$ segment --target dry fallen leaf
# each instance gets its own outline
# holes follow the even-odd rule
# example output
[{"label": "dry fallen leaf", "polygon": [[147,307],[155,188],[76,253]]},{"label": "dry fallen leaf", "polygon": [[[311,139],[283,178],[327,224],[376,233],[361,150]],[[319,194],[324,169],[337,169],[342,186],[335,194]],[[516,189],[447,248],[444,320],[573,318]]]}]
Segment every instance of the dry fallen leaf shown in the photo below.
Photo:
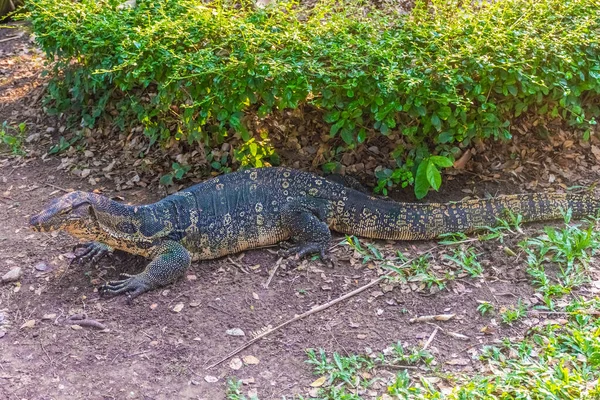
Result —
[{"label": "dry fallen leaf", "polygon": [[592,145],[591,148],[591,150],[597,161],[600,161],[600,148],[597,146],[596,145]]},{"label": "dry fallen leaf", "polygon": [[310,384],[311,387],[320,387],[324,384],[327,379],[327,376],[322,376]]},{"label": "dry fallen leaf", "polygon": [[33,328],[35,326],[36,322],[36,320],[27,320],[21,327],[21,329],[26,328]]}]

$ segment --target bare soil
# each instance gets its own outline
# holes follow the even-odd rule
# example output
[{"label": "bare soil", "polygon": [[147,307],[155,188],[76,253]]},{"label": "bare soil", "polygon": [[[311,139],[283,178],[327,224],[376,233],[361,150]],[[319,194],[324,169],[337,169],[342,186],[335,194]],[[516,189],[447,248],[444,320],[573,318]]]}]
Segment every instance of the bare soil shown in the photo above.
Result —
[{"label": "bare soil", "polygon": [[[54,198],[69,190],[97,190],[108,196],[121,196],[126,202],[143,203],[159,199],[163,194],[154,178],[143,186],[121,184],[144,168],[140,164],[91,182],[82,169],[64,168],[65,158],[44,155],[50,141],[56,141],[62,121],[42,113],[40,101],[44,80],[41,76],[43,57],[30,45],[29,35],[2,41],[23,31],[0,28],[0,122],[27,123],[27,157],[0,154],[0,276],[17,266],[24,270],[19,282],[0,285],[0,366],[0,399],[224,399],[228,378],[255,379],[243,391],[256,390],[261,400],[306,395],[316,377],[306,363],[306,348],[324,348],[327,352],[364,353],[368,347],[377,352],[398,341],[421,347],[437,326],[430,323],[408,323],[415,316],[455,313],[457,317],[437,324],[441,329],[429,346],[443,370],[453,372],[478,370],[477,362],[470,357],[483,346],[505,337],[519,338],[541,320],[528,318],[511,326],[501,324],[497,317],[483,317],[477,312],[478,300],[488,300],[498,307],[514,304],[521,298],[528,306],[537,302],[521,257],[507,256],[505,246],[517,252],[518,236],[502,243],[494,242],[475,243],[486,271],[483,279],[461,277],[440,291],[415,283],[373,289],[287,327],[246,349],[238,357],[255,356],[260,362],[234,371],[227,361],[209,371],[205,368],[251,338],[251,333],[273,326],[363,285],[383,272],[371,263],[356,262],[356,255],[347,246],[334,246],[332,251],[339,261],[333,270],[316,261],[284,260],[268,287],[264,286],[279,257],[264,248],[218,260],[193,264],[186,277],[169,287],[143,295],[129,306],[123,297],[100,299],[96,289],[102,282],[117,278],[120,272],[135,273],[144,267],[146,260],[119,252],[93,266],[69,265],[76,240],[64,234],[33,233],[26,225],[29,217]],[[590,143],[580,143],[556,125],[557,140],[517,139],[511,144],[483,148],[464,171],[457,171],[429,201],[459,200],[467,195],[482,196],[596,183],[600,174]],[[375,242],[388,253],[397,248],[410,257],[434,246],[436,242],[395,243]],[[65,317],[82,313],[106,326],[106,331],[64,325]],[[448,268],[440,256],[449,249],[436,248],[430,268],[441,270]],[[246,337],[227,335],[226,330],[242,328]],[[408,191],[392,195],[403,200],[413,198]],[[528,226],[525,233],[536,233],[541,225]],[[446,333],[459,333],[470,338],[464,341]],[[184,307],[179,313],[173,310],[180,302]],[[344,239],[336,235],[332,246]]]}]

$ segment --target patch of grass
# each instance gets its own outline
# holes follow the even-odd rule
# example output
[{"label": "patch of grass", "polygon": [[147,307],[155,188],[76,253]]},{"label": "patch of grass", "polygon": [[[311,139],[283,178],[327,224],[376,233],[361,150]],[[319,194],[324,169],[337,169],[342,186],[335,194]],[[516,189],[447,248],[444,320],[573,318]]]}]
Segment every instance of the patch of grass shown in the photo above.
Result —
[{"label": "patch of grass", "polygon": [[24,155],[23,142],[25,134],[27,128],[25,123],[21,123],[16,127],[9,125],[7,121],[4,121],[0,127],[0,149],[3,147],[7,148],[13,155]]},{"label": "patch of grass", "polygon": [[550,309],[554,309],[553,298],[566,295],[590,280],[588,275],[591,258],[600,247],[600,233],[595,230],[597,224],[596,220],[581,224],[571,224],[571,214],[568,210],[565,214],[564,227],[560,228],[548,227],[544,228],[544,234],[534,238],[529,238],[521,242],[520,246],[527,255],[527,272],[533,279],[533,283],[542,294],[546,305]]},{"label": "patch of grass", "polygon": [[[500,346],[485,346],[478,358],[485,372],[473,375],[461,374],[450,375],[426,368],[433,359],[429,354],[420,354],[419,349],[392,351],[367,357],[355,355],[327,357],[324,351],[308,350],[307,355],[316,375],[328,377],[318,395],[318,399],[337,400],[356,400],[365,398],[362,394],[377,381],[385,383],[385,393],[378,391],[378,397],[387,394],[402,399],[413,400],[528,399],[532,400],[593,399],[600,398],[600,318],[587,314],[600,308],[600,299],[586,300],[576,299],[567,306],[567,324],[552,323],[534,328],[530,334],[520,341],[505,339]],[[400,370],[391,378],[377,373],[393,365],[407,365],[407,360],[413,365],[420,365],[419,370]],[[433,376],[444,377],[446,390],[442,392],[428,377]],[[449,391],[447,383],[453,384]],[[395,360],[395,354],[402,354]]]},{"label": "patch of grass", "polygon": [[485,301],[479,301],[480,304],[477,307],[477,311],[479,311],[482,316],[484,316],[490,314],[494,311],[494,305],[489,302]]},{"label": "patch of grass", "polygon": [[226,396],[227,400],[259,400],[257,396],[252,396],[248,397],[243,394],[242,387],[243,387],[241,382],[235,379],[231,379],[227,381],[227,385]]},{"label": "patch of grass", "polygon": [[468,273],[470,277],[474,278],[482,276],[483,272],[483,268],[477,259],[478,254],[476,253],[474,248],[470,246],[466,247],[467,248],[459,247],[455,248],[452,256],[448,255],[444,255],[444,258],[451,261],[455,264],[460,268],[460,272],[464,272]]},{"label": "patch of grass", "polygon": [[307,350],[308,363],[313,366],[314,374],[326,377],[322,388],[319,392],[319,399],[346,400],[354,400],[363,399],[362,394],[373,385],[373,383],[382,379],[374,377],[375,370],[382,368],[394,368],[419,365],[426,369],[433,363],[434,357],[427,351],[415,348],[408,348],[399,342],[379,354],[361,355],[352,354],[347,356],[342,356],[334,352],[330,359],[322,348],[317,352],[313,349]]},{"label": "patch of grass", "polygon": [[511,235],[515,236],[518,234],[523,234],[521,227],[523,220],[523,216],[519,214],[516,214],[509,210],[506,210],[506,218],[496,218],[496,226],[487,226],[482,228],[487,232],[478,237],[482,240],[499,240],[502,244],[506,235]]},{"label": "patch of grass", "polygon": [[525,316],[526,316],[527,309],[519,298],[516,305],[512,305],[507,307],[502,307],[500,310],[500,315],[502,320],[505,324],[512,325],[512,323],[517,321]]}]

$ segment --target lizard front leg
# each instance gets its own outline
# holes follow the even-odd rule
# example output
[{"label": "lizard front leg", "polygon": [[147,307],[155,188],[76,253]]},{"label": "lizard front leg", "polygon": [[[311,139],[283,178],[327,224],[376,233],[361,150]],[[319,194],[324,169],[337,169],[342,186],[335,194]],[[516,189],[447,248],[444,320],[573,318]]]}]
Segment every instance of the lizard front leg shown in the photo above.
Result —
[{"label": "lizard front leg", "polygon": [[153,253],[154,258],[142,273],[135,275],[122,274],[126,279],[109,282],[101,286],[99,290],[102,295],[117,295],[127,293],[131,300],[143,293],[168,284],[180,277],[191,264],[191,256],[187,249],[179,243],[172,241],[166,241],[158,246]]},{"label": "lizard front leg", "polygon": [[73,250],[75,251],[79,249],[83,249],[81,251],[77,252],[71,262],[78,262],[84,264],[88,263],[94,264],[103,257],[109,254],[112,254],[114,250],[113,248],[103,243],[97,242],[88,242],[84,243],[80,243],[74,246]]}]

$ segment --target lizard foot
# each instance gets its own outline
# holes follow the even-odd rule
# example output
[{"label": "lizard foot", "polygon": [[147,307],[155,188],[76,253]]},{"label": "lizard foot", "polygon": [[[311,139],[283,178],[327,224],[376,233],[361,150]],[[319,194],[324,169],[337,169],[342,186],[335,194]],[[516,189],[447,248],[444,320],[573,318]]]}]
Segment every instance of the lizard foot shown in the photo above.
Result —
[{"label": "lizard foot", "polygon": [[89,242],[85,243],[81,243],[74,246],[73,251],[83,249],[75,253],[75,258],[72,259],[71,263],[76,262],[84,264],[96,262],[108,254],[111,254],[113,250],[110,246],[97,242]]},{"label": "lizard foot", "polygon": [[154,288],[143,274],[136,275],[122,274],[120,276],[121,280],[107,282],[99,288],[100,296],[114,296],[122,294],[128,294],[128,302],[129,302],[140,295]]},{"label": "lizard foot", "polygon": [[320,243],[305,243],[307,244],[293,245],[287,247],[287,248],[280,250],[279,254],[286,257],[295,256],[295,258],[300,259],[310,254],[318,253],[323,261],[328,258],[325,254],[325,250]]}]

